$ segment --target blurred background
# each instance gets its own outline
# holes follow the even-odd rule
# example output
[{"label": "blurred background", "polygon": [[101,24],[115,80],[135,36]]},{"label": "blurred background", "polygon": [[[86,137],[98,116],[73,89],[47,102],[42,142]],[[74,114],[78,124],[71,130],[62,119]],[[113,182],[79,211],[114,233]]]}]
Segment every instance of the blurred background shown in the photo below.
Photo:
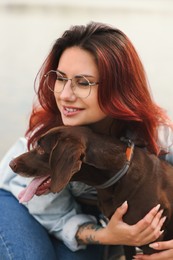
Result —
[{"label": "blurred background", "polygon": [[173,17],[173,0],[66,0],[1,0],[0,3],[0,159],[19,136],[23,136],[28,124],[28,119],[31,109],[33,100],[35,95],[34,90],[34,79],[40,67],[47,55],[53,43],[62,33],[66,29],[75,24],[85,24],[91,21],[105,22],[114,26],[125,32],[134,44],[141,58],[147,73],[153,95],[156,102],[160,105],[165,108],[169,116],[173,119]]}]

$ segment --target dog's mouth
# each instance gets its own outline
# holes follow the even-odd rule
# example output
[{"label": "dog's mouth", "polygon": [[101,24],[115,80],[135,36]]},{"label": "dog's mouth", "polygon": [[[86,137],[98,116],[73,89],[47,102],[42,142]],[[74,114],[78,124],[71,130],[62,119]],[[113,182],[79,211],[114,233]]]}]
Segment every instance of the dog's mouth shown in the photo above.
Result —
[{"label": "dog's mouth", "polygon": [[30,201],[33,197],[35,195],[39,196],[40,195],[46,194],[50,192],[51,180],[50,175],[46,175],[48,176],[41,177],[37,177],[32,180],[28,186],[19,193],[18,198],[20,203],[26,202]]}]

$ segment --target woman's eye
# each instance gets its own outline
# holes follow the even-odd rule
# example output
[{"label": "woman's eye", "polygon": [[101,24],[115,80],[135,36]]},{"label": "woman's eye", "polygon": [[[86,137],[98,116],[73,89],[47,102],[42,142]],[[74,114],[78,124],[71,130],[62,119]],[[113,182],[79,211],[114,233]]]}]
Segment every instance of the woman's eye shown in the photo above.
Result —
[{"label": "woman's eye", "polygon": [[57,77],[57,80],[60,81],[64,82],[66,80],[62,77]]},{"label": "woman's eye", "polygon": [[89,82],[84,79],[79,79],[76,81],[76,85],[80,87],[88,87],[89,86]]},{"label": "woman's eye", "polygon": [[88,86],[89,85],[88,82],[79,82],[78,84],[82,86]]}]

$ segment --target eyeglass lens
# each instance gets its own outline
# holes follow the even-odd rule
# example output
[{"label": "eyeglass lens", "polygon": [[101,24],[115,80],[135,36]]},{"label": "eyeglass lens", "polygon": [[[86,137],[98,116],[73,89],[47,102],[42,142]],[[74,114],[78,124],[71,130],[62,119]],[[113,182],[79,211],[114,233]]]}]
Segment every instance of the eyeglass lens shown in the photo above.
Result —
[{"label": "eyeglass lens", "polygon": [[52,92],[57,93],[61,93],[63,90],[68,80],[71,80],[71,87],[75,95],[82,98],[87,98],[85,97],[89,96],[91,89],[90,82],[83,76],[76,76],[71,79],[69,79],[65,78],[62,74],[57,71],[50,71],[46,76],[46,83],[48,87]]}]

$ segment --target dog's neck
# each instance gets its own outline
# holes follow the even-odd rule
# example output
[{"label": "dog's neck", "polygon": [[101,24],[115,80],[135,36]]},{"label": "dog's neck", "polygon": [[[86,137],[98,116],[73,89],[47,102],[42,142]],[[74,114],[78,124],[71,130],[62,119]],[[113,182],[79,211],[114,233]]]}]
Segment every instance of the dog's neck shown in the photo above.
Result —
[{"label": "dog's neck", "polygon": [[[125,144],[120,142],[117,139],[118,145],[113,144],[109,144],[109,149],[102,149],[101,145],[99,153],[93,153],[93,148],[89,156],[85,160],[85,164],[83,164],[81,170],[72,177],[72,180],[80,181],[86,183],[87,185],[94,186],[97,190],[102,189],[100,190],[106,189],[110,187],[120,180],[127,172],[133,155],[134,145],[130,140],[126,140]],[[100,154],[103,153],[102,158],[100,160]],[[110,152],[111,145],[112,145],[112,152]],[[103,159],[104,157],[105,154],[105,160]]]},{"label": "dog's neck", "polygon": [[119,136],[119,132],[120,133],[122,129],[121,124],[114,119],[109,117],[107,117],[103,119],[102,120],[95,123],[89,125],[89,129],[90,127],[95,133],[102,134],[110,136]]}]

